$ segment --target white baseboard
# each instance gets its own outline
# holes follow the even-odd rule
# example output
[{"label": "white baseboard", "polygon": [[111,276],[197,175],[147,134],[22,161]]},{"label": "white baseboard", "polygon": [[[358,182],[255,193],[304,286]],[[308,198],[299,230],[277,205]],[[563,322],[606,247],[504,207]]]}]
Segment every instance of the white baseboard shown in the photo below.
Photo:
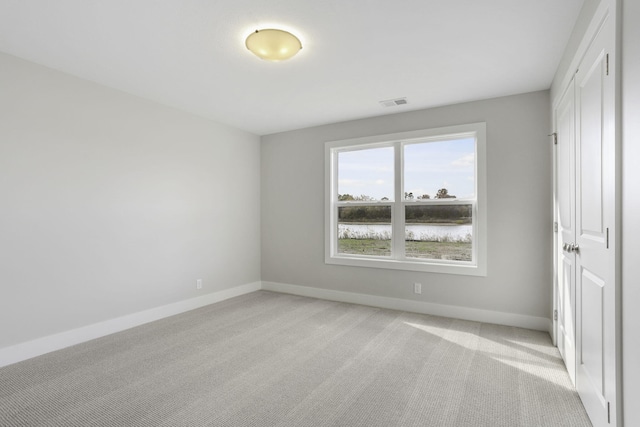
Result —
[{"label": "white baseboard", "polygon": [[77,344],[104,336],[167,317],[171,316],[255,291],[261,290],[261,282],[255,282],[247,284],[162,306],[93,324],[0,349],[0,367],[4,366]]},{"label": "white baseboard", "polygon": [[262,289],[277,292],[286,293],[323,299],[405,311],[474,321],[518,327],[548,332],[551,328],[551,320],[546,318],[511,313],[486,310],[416,301],[331,290],[295,285],[262,281]]},{"label": "white baseboard", "polygon": [[78,328],[0,349],[0,367],[15,363],[44,354],[154,321],[262,289],[277,292],[391,309],[511,326],[550,332],[552,325],[551,319],[518,314],[477,309],[363,294],[263,281],[251,283],[162,306]]}]

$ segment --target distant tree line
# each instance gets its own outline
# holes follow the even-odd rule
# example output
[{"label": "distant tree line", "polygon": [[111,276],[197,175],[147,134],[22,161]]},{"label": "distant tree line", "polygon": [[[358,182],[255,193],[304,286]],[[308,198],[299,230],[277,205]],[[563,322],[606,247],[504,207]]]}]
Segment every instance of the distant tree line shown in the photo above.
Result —
[{"label": "distant tree line", "polygon": [[[455,194],[454,196],[449,194],[447,189],[443,188],[438,190],[434,198],[437,199],[441,199],[456,198]],[[431,199],[430,195],[428,194],[424,194],[416,197],[415,198],[412,192],[405,192],[405,199],[409,200],[413,200],[414,198],[421,200]]]},{"label": "distant tree line", "polygon": [[472,220],[472,212],[471,205],[432,205],[430,206],[418,205],[406,206],[405,213],[407,223],[444,223],[471,224]]},{"label": "distant tree line", "polygon": [[[376,199],[370,196],[365,195],[355,196],[348,194],[338,194],[338,201],[376,201]],[[434,198],[437,199],[441,199],[456,198],[456,195],[451,195],[446,188],[443,188],[438,190]],[[430,194],[425,194],[418,196],[414,196],[413,192],[405,192],[403,197],[407,200],[413,200],[414,198],[418,200],[422,200],[431,199]],[[386,201],[390,199],[387,197],[383,197],[379,200]]]},{"label": "distant tree line", "polygon": [[[406,210],[405,214],[407,223],[443,223],[470,224],[472,221],[471,205],[414,205],[412,206],[406,206]],[[387,206],[378,206],[374,205],[360,206],[344,206],[339,208],[338,215],[339,222],[367,223],[389,223],[391,220],[391,207]],[[338,195],[338,201],[375,201],[375,199],[365,195],[355,196],[348,194]],[[455,198],[456,196],[448,194],[447,188],[438,190],[435,199]],[[413,193],[405,193],[405,199],[410,200],[414,199]],[[429,195],[425,194],[416,198],[418,199],[430,199]],[[385,197],[380,200],[389,200]]]},{"label": "distant tree line", "polygon": [[376,222],[381,223],[389,223],[391,220],[391,207],[387,206],[349,206],[347,207],[340,207],[338,211],[338,218],[339,222],[368,223],[372,223]]}]

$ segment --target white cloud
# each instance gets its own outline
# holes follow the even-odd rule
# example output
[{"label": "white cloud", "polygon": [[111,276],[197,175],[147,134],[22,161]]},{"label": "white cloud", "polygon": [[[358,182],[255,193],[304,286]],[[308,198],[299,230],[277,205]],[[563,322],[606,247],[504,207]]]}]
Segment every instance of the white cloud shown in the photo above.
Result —
[{"label": "white cloud", "polygon": [[339,186],[345,186],[362,187],[366,185],[366,181],[362,180],[344,179],[339,179],[338,184],[339,182]]},{"label": "white cloud", "polygon": [[452,166],[463,167],[470,167],[474,165],[475,161],[475,155],[474,153],[470,153],[458,159],[454,160],[451,164]]}]

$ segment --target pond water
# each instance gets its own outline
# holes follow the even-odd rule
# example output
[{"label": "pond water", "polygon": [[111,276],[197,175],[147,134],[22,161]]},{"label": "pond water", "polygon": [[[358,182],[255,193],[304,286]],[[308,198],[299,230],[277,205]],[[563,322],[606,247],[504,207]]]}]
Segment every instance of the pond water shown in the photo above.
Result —
[{"label": "pond water", "polygon": [[[460,242],[471,242],[472,236],[472,225],[445,225],[423,224],[407,224],[404,237],[408,240],[439,241]],[[391,238],[391,224],[372,224],[340,223],[338,230],[338,238],[366,239],[364,238],[387,240]]]}]

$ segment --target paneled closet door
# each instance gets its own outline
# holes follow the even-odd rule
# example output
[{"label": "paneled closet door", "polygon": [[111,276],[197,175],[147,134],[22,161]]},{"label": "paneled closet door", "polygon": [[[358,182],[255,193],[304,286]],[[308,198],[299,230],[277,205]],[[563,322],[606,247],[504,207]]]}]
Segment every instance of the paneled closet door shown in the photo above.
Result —
[{"label": "paneled closet door", "polygon": [[576,132],[576,183],[575,202],[576,206],[575,243],[576,317],[576,387],[594,426],[616,425],[616,266],[614,245],[616,204],[615,80],[613,72],[613,23],[610,16],[587,51],[575,76]]},{"label": "paneled closet door", "polygon": [[594,427],[619,425],[617,417],[618,376],[617,349],[617,276],[616,253],[616,142],[614,48],[614,25],[611,16],[605,16],[600,28],[584,56],[576,73],[554,110],[557,143],[556,152],[555,186],[557,231],[556,248],[556,275],[557,345]]}]

